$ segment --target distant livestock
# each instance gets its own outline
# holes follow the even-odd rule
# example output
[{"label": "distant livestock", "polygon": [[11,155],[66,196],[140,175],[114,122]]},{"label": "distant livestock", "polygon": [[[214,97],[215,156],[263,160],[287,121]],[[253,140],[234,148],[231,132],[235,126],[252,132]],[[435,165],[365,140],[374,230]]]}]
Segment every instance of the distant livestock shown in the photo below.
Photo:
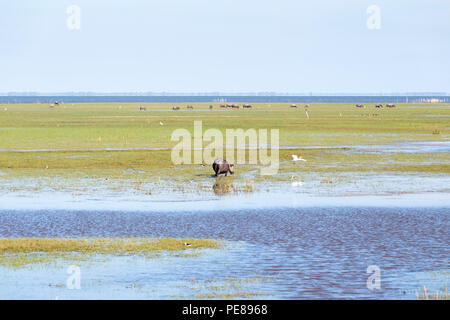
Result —
[{"label": "distant livestock", "polygon": [[221,103],[220,108],[226,108],[227,106],[223,104],[222,105]]},{"label": "distant livestock", "polygon": [[306,109],[307,109],[311,106],[308,104],[307,104],[303,107]]},{"label": "distant livestock", "polygon": [[246,108],[251,108],[253,107],[249,104],[243,104],[243,106],[241,107]]},{"label": "distant livestock", "polygon": [[213,105],[211,105],[210,104],[209,109],[213,109]]},{"label": "distant livestock", "polygon": [[360,104],[356,104],[356,107],[359,108],[364,108],[364,105]]},{"label": "distant livestock", "polygon": [[180,107],[176,106],[172,107],[172,110],[180,110]]},{"label": "distant livestock", "polygon": [[297,108],[297,105],[295,104],[291,104],[291,106],[289,107],[293,108]]},{"label": "distant livestock", "polygon": [[144,106],[140,106],[139,110],[141,111],[145,111],[148,109]]},{"label": "distant livestock", "polygon": [[193,106],[191,105],[187,105],[187,109],[193,109]]},{"label": "distant livestock", "polygon": [[394,104],[386,104],[386,107],[391,108],[393,108],[397,106]]},{"label": "distant livestock", "polygon": [[231,108],[239,109],[239,105],[233,104],[232,103]]},{"label": "distant livestock", "polygon": [[378,103],[378,104],[375,105],[375,108],[383,108],[383,105]]}]

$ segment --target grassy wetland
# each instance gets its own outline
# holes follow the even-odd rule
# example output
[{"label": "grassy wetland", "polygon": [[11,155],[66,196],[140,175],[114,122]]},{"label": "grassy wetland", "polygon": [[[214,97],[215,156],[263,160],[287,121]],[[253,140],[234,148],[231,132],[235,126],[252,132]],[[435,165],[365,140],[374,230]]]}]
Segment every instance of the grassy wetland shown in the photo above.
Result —
[{"label": "grassy wetland", "polygon": [[[450,105],[441,104],[418,107],[414,104],[397,104],[396,108],[374,108],[374,104],[366,104],[365,109],[355,108],[354,104],[314,103],[308,110],[308,119],[302,104],[290,109],[289,104],[265,103],[252,104],[253,109],[222,109],[217,102],[211,111],[206,103],[194,104],[194,110],[188,110],[182,103],[179,111],[170,110],[174,104],[154,103],[139,104],[133,103],[75,104],[67,103],[51,108],[45,104],[4,105],[0,106],[0,174],[2,193],[28,193],[43,190],[69,192],[75,194],[132,191],[144,195],[172,192],[189,193],[214,193],[211,164],[195,165],[174,165],[171,161],[171,148],[177,143],[170,141],[171,133],[178,128],[185,128],[192,132],[194,120],[203,120],[203,129],[216,128],[224,132],[228,128],[280,129],[280,166],[278,175],[260,177],[257,165],[242,165],[236,168],[236,174],[225,181],[233,184],[232,191],[237,193],[269,189],[299,179],[320,185],[316,192],[326,191],[320,184],[350,182],[351,173],[364,174],[440,175],[450,173],[450,157],[448,152],[436,152],[420,147],[420,143],[448,142],[450,137],[449,115]],[[299,154],[308,160],[300,164],[292,162],[292,154]],[[419,143],[417,152],[405,152],[401,150],[410,144]],[[139,111],[139,105],[144,105],[147,110]]]},{"label": "grassy wetland", "polygon": [[[51,108],[46,104],[0,104],[0,271],[5,281],[0,290],[21,298],[63,297],[72,298],[194,298],[198,299],[305,298],[448,298],[448,210],[442,207],[417,209],[412,201],[406,208],[381,207],[377,201],[382,196],[413,195],[416,202],[422,194],[450,194],[450,104],[397,104],[395,108],[375,108],[375,103],[366,103],[364,108],[356,108],[353,103],[314,103],[306,110],[301,103],[295,108],[279,103],[253,103],[251,109],[220,108],[217,102],[211,111],[208,103],[191,103],[193,110],[180,103],[64,103]],[[215,178],[210,164],[174,165],[171,160],[172,132],[182,127],[193,133],[193,122],[202,119],[203,132],[208,129],[280,129],[279,171],[276,175],[260,176],[260,164],[236,164],[235,175]],[[366,288],[367,260],[381,265],[386,276],[382,292],[369,292]],[[64,290],[67,264],[82,265],[83,289],[80,293]],[[262,195],[262,199],[270,201],[272,193],[276,208],[240,207],[240,200]],[[304,204],[303,195],[319,198],[313,206],[281,208],[293,198]],[[338,198],[361,198],[361,206],[354,208],[332,206]],[[159,213],[156,204],[173,202],[174,206]],[[436,279],[426,274],[430,270],[443,270],[443,275]],[[377,206],[366,207],[368,197],[376,195]],[[57,209],[51,207],[62,195],[65,199]],[[236,203],[237,210],[227,210],[226,203]],[[214,210],[203,212],[198,209],[209,204]],[[293,161],[292,155],[302,156],[307,161]],[[76,206],[85,203],[93,203],[93,209]],[[322,209],[319,201],[326,201],[331,206]],[[177,104],[182,110],[171,110]],[[106,208],[104,200],[113,204]]]},{"label": "grassy wetland", "polygon": [[213,249],[219,248],[220,244],[216,241],[208,239],[177,239],[165,238],[159,239],[137,238],[83,238],[79,239],[51,238],[4,238],[0,240],[0,265],[8,267],[18,268],[33,264],[53,264],[61,260],[74,262],[101,257],[115,256],[138,255],[144,256],[149,258],[154,257],[161,252],[169,252],[177,254],[184,251],[189,251],[189,255],[184,255],[185,257],[198,255],[198,250],[206,248]]}]

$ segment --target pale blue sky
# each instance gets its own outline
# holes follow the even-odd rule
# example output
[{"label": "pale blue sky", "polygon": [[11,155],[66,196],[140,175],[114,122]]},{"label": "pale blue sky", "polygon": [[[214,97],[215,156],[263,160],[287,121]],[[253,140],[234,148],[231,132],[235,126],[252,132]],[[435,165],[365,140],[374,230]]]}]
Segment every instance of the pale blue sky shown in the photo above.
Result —
[{"label": "pale blue sky", "polygon": [[[296,0],[155,0],[148,1],[130,0],[1,0],[0,5],[0,92],[17,91],[59,92],[72,91],[124,92],[128,91],[205,92],[210,91],[233,92],[265,91],[288,92],[411,92],[415,91],[450,92],[450,0],[319,0],[303,2]],[[66,9],[71,3],[81,7],[81,30],[69,30],[66,25],[67,16]],[[371,30],[366,27],[367,7],[374,4],[381,8],[381,30]]]}]

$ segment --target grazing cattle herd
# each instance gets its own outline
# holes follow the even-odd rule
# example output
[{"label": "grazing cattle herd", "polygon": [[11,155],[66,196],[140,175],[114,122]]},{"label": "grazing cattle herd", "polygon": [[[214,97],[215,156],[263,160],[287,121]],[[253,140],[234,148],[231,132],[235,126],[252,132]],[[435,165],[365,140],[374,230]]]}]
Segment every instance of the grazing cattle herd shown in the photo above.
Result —
[{"label": "grazing cattle herd", "polygon": [[[237,104],[222,104],[221,103],[220,108],[225,108],[238,109],[241,107]],[[49,105],[49,108],[54,108],[60,104],[57,100],[55,102]],[[392,108],[396,107],[396,105],[392,103],[388,103],[384,106],[387,108]],[[253,105],[247,104],[243,104],[242,107],[244,109],[251,109]],[[383,108],[383,104],[379,103],[375,103],[375,108]],[[139,110],[142,111],[146,111],[148,107],[144,106],[139,106]],[[364,108],[366,107],[362,104],[356,104],[357,109],[358,108]],[[171,110],[181,110],[181,108],[177,106],[173,106]],[[191,105],[187,105],[186,108],[192,110],[195,108]],[[310,108],[310,104],[305,104],[303,108],[308,109]],[[297,108],[297,104],[292,104],[291,103],[290,108]],[[209,105],[209,109],[213,109],[214,107],[213,105]]]},{"label": "grazing cattle herd", "polygon": [[[396,107],[396,105],[391,103],[389,103],[387,104],[386,105],[387,108],[392,108]],[[379,103],[377,103],[376,105],[375,103],[375,108],[383,108],[383,104]],[[366,107],[362,104],[356,104],[356,107],[359,108],[364,108]]]}]

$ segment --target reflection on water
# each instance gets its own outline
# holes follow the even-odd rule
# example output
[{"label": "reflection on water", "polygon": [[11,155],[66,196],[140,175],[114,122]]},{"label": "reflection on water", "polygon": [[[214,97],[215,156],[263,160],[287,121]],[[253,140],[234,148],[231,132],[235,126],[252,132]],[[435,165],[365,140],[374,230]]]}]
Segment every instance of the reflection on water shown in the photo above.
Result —
[{"label": "reflection on water", "polygon": [[223,181],[216,181],[213,186],[213,190],[216,195],[219,195],[228,194],[235,190],[235,188],[233,184],[229,182]]},{"label": "reflection on water", "polygon": [[[427,271],[449,270],[450,214],[448,208],[399,208],[326,207],[322,208],[281,208],[177,212],[64,211],[60,210],[26,211],[0,211],[0,237],[88,237],[123,236],[216,238],[229,241],[229,248],[186,259],[179,263],[170,260],[146,264],[142,262],[106,264],[99,270],[93,269],[88,272],[91,281],[105,279],[104,270],[111,286],[115,286],[114,296],[97,283],[97,291],[89,291],[89,298],[106,296],[128,298],[137,296],[122,288],[128,280],[142,287],[153,287],[154,291],[140,297],[168,297],[175,292],[189,295],[190,290],[182,289],[174,283],[184,288],[188,279],[194,278],[199,282],[217,279],[248,277],[266,277],[274,280],[261,283],[258,290],[268,293],[268,298],[286,298],[291,299],[316,298],[415,298],[415,291],[424,285],[438,287],[444,283],[439,279],[432,283],[426,276]],[[378,291],[369,291],[366,286],[368,265],[376,265],[381,268],[382,288]],[[83,295],[82,291],[73,295]]]}]

